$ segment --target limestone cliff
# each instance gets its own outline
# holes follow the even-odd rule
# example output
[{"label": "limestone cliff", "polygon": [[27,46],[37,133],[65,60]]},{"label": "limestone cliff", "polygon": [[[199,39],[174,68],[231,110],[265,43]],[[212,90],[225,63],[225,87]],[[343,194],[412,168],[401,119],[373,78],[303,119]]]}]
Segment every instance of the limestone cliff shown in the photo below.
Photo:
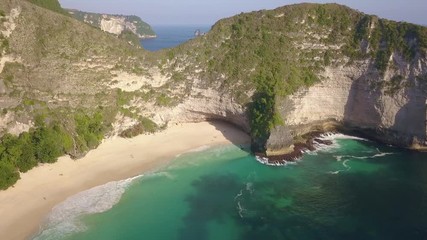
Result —
[{"label": "limestone cliff", "polygon": [[[98,145],[104,137],[120,135],[125,137],[160,130],[174,123],[218,119],[230,122],[250,133],[254,152],[282,153],[296,142],[305,141],[302,136],[313,131],[336,130],[356,130],[380,141],[409,148],[426,149],[427,47],[427,28],[411,24],[395,22],[364,14],[341,5],[297,4],[272,10],[242,14],[217,22],[208,33],[175,48],[152,53],[144,50],[110,34],[83,23],[59,11],[54,12],[22,0],[0,1],[0,136],[0,168],[8,182],[0,182],[0,188],[8,187],[16,181],[20,171],[26,171],[41,162],[51,162],[64,153],[78,158]],[[104,28],[116,33],[126,28],[122,23],[127,20],[110,20],[100,17],[99,24],[104,20]]]},{"label": "limestone cliff", "polygon": [[[12,124],[17,114],[29,127],[32,119],[45,102],[49,109],[85,107],[90,108],[95,104],[108,103],[115,94],[122,117],[133,118],[128,123],[137,123],[139,117],[149,117],[159,126],[180,121],[197,121],[203,119],[221,119],[230,121],[249,132],[262,125],[253,136],[255,142],[259,139],[269,150],[277,150],[291,144],[294,140],[325,122],[333,122],[337,125],[374,131],[372,135],[388,142],[405,146],[423,146],[425,141],[425,92],[426,68],[424,28],[409,24],[401,24],[367,15],[342,6],[309,4],[293,5],[269,11],[254,12],[219,21],[209,33],[177,48],[158,53],[148,53],[132,50],[124,52],[119,42],[57,14],[35,11],[19,0],[2,7],[6,10],[3,35],[9,46],[3,52],[1,61],[2,71],[1,92],[4,109],[15,109],[24,102],[31,105],[9,112],[4,119]],[[71,11],[73,16],[117,34],[127,28],[137,31],[127,17],[95,15]],[[44,33],[41,28],[51,21],[62,22],[57,28],[48,27]],[[25,41],[25,46],[19,39],[33,34],[39,42]],[[38,94],[30,90],[25,76],[32,76],[32,89],[38,89]],[[389,40],[387,34],[392,28],[401,34]],[[51,31],[58,31],[55,38],[44,38]],[[34,21],[34,28],[20,23]],[[12,94],[15,89],[21,89],[21,95]],[[125,128],[119,127],[113,131],[117,133]],[[271,118],[277,118],[282,121],[273,122]],[[67,46],[60,51],[59,44]],[[67,31],[60,26],[70,26]],[[37,33],[28,29],[40,29]],[[65,82],[64,73],[69,73]]]},{"label": "limestone cliff", "polygon": [[[267,144],[270,151],[277,152],[293,143],[294,139],[312,131],[341,130],[355,130],[371,138],[390,144],[417,149],[426,149],[426,92],[423,86],[425,80],[415,77],[425,75],[427,71],[427,62],[425,58],[419,58],[412,64],[403,63],[396,53],[390,59],[399,67],[387,70],[384,77],[380,77],[369,61],[362,61],[351,66],[340,65],[326,68],[322,73],[324,80],[308,88],[301,89],[294,94],[280,101],[278,109],[286,124],[282,126],[276,126],[271,133],[269,140]],[[376,83],[380,81],[391,83],[396,76],[403,76],[401,88],[392,94],[386,90],[380,88]]]},{"label": "limestone cliff", "polygon": [[[255,151],[266,151],[272,154],[281,153],[296,141],[304,141],[301,136],[313,131],[336,130],[356,130],[364,135],[390,144],[419,149],[426,149],[426,121],[427,31],[425,27],[404,23],[399,23],[364,14],[340,5],[299,4],[279,8],[272,11],[261,11],[240,15],[219,21],[207,35],[169,52],[171,65],[197,73],[197,77],[204,80],[204,85],[216,84],[216,89],[229,93],[229,97],[244,108],[246,113],[237,125],[250,126]],[[188,53],[189,48],[195,50],[195,56]],[[189,64],[179,59],[194,63]]]},{"label": "limestone cliff", "polygon": [[129,31],[137,35],[140,39],[151,38],[155,38],[156,35],[151,26],[145,22],[139,17],[135,16],[131,16],[112,14],[103,14],[84,12],[76,10],[68,9],[67,11],[70,15],[79,20],[99,28],[104,31],[117,35],[117,36],[121,34],[125,31]]}]

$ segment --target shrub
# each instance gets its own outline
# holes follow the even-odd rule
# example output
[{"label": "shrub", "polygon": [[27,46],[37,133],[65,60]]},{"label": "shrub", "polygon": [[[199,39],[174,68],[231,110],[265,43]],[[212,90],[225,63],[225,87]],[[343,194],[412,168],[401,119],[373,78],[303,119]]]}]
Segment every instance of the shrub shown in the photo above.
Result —
[{"label": "shrub", "polygon": [[103,117],[102,113],[98,111],[98,112],[94,113],[92,117],[86,114],[82,113],[78,113],[75,117],[76,131],[79,137],[82,141],[84,149],[90,149],[94,148],[98,146],[104,135],[105,127],[103,124]]},{"label": "shrub", "polygon": [[28,133],[22,133],[19,137],[21,149],[21,154],[18,159],[16,164],[20,171],[22,172],[26,172],[36,166],[37,166],[38,162],[38,161],[35,155],[35,151],[34,146],[32,142],[32,138],[30,134]]},{"label": "shrub", "polygon": [[32,141],[35,148],[35,153],[36,157],[40,162],[45,163],[51,163],[56,162],[58,157],[64,154],[63,148],[64,149],[60,133],[56,131],[52,128],[44,127],[38,127],[33,133]]},{"label": "shrub", "polygon": [[16,183],[19,178],[19,173],[16,168],[12,163],[4,161],[0,161],[0,189],[3,190],[4,190]]},{"label": "shrub", "polygon": [[131,138],[144,133],[153,133],[157,131],[158,129],[158,127],[156,123],[149,119],[144,117],[142,117],[139,123],[128,129],[127,129],[120,133],[120,136],[124,138]]}]

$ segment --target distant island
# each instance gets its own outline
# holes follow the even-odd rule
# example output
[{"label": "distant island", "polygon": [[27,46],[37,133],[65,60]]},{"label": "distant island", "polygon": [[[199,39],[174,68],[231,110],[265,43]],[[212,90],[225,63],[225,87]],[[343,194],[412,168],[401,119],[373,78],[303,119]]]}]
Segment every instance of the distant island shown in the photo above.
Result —
[{"label": "distant island", "polygon": [[156,38],[156,34],[150,25],[142,20],[140,17],[132,15],[105,14],[85,12],[77,10],[71,9],[65,9],[69,14],[75,18],[81,21],[89,24],[102,30],[113,34],[119,36],[128,32],[135,34],[139,39],[143,39]]}]

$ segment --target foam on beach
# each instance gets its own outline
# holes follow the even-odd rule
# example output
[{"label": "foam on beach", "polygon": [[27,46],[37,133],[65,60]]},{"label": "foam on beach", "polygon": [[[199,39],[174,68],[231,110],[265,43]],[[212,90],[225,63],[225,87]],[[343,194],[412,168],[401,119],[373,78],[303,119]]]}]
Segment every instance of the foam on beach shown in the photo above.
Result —
[{"label": "foam on beach", "polygon": [[92,214],[104,212],[110,209],[119,202],[123,194],[133,181],[143,176],[142,175],[124,180],[112,182],[86,190],[68,198],[63,202],[55,206],[47,217],[45,223],[41,228],[40,232],[32,240],[50,240],[59,239],[71,234],[78,232],[85,231],[87,228],[80,220],[82,216]]}]

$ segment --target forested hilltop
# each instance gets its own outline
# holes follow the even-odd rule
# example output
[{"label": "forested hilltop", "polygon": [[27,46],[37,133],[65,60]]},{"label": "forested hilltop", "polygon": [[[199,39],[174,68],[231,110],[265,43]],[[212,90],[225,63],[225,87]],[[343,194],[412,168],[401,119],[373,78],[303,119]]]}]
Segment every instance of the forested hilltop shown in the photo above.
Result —
[{"label": "forested hilltop", "polygon": [[[254,152],[272,152],[290,148],[295,142],[306,141],[302,136],[314,130],[322,130],[325,123],[364,129],[375,132],[383,141],[408,147],[414,146],[423,147],[425,136],[425,89],[427,78],[426,50],[427,46],[427,31],[425,27],[407,23],[398,23],[362,13],[337,4],[298,4],[270,10],[242,14],[217,22],[208,34],[192,40],[176,48],[152,53],[108,33],[72,18],[56,1],[12,0],[0,2],[0,107],[0,129],[2,136],[0,147],[0,189],[6,189],[19,179],[19,172],[25,172],[38,164],[55,162],[58,157],[65,154],[78,158],[99,145],[102,139],[117,135],[129,137],[166,128],[170,123],[219,119],[231,122],[251,133]],[[401,117],[403,110],[410,118]]]}]

